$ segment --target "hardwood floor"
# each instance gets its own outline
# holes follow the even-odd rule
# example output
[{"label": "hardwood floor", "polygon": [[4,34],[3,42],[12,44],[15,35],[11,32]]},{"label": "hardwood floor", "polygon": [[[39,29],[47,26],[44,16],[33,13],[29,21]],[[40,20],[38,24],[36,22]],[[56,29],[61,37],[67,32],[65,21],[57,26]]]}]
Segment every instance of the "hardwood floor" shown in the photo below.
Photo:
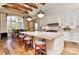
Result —
[{"label": "hardwood floor", "polygon": [[9,49],[7,46],[7,45],[6,41],[8,40],[0,40],[0,55],[34,55],[34,49],[30,50],[27,52],[24,48],[24,46],[19,46],[19,45],[18,41],[14,41],[12,45],[12,48]]},{"label": "hardwood floor", "polygon": [[79,55],[79,45],[76,44],[78,43],[66,42],[65,41],[64,52],[63,50],[62,55]]},{"label": "hardwood floor", "polygon": [[[4,40],[0,40],[0,55],[34,55],[35,53],[34,54],[34,49],[30,50],[27,52],[24,48],[24,46],[19,46],[18,41],[16,39],[12,41],[14,42],[8,47],[10,47],[12,48],[8,48],[7,44],[7,40],[5,39],[6,40],[2,39]],[[65,42],[65,44],[64,51],[60,54],[63,55],[79,55],[79,45],[78,45],[75,43]],[[15,40],[16,40],[16,41],[15,42]],[[11,46],[12,46],[13,47],[11,47]]]}]

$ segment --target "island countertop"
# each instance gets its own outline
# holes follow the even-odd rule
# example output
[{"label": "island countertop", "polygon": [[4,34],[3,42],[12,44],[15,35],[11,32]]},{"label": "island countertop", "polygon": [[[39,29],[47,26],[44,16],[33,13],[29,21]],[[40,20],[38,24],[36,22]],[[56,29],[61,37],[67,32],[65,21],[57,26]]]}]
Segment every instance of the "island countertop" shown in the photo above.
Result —
[{"label": "island countertop", "polygon": [[57,38],[64,35],[63,33],[57,32],[48,32],[36,31],[31,32],[25,31],[23,32],[21,32],[21,33],[33,36],[42,38],[50,40]]}]

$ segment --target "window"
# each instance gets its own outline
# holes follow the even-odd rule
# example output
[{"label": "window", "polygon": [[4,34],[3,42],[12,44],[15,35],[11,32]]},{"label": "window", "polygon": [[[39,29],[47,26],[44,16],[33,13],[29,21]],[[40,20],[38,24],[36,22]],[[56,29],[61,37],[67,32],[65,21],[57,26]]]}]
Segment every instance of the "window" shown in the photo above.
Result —
[{"label": "window", "polygon": [[23,17],[15,16],[7,16],[7,24],[8,32],[12,32],[12,30],[20,29],[24,29]]}]

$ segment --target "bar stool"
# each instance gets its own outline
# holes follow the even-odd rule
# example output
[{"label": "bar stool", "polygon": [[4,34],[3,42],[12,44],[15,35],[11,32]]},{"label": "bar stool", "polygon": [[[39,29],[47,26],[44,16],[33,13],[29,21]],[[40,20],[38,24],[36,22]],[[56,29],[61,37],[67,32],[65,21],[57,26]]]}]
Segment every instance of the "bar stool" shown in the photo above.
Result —
[{"label": "bar stool", "polygon": [[15,39],[19,38],[18,37],[18,33],[15,31],[12,32],[12,37]]},{"label": "bar stool", "polygon": [[25,50],[28,51],[28,49],[33,49],[33,39],[30,37],[26,36],[24,39],[25,43]]},{"label": "bar stool", "polygon": [[21,45],[21,47],[24,43],[24,34],[19,34],[19,45]]},{"label": "bar stool", "polygon": [[15,33],[13,31],[12,36],[12,38],[16,38],[17,37]]},{"label": "bar stool", "polygon": [[46,55],[47,54],[46,49],[46,42],[40,41],[36,41],[35,44],[35,55]]}]

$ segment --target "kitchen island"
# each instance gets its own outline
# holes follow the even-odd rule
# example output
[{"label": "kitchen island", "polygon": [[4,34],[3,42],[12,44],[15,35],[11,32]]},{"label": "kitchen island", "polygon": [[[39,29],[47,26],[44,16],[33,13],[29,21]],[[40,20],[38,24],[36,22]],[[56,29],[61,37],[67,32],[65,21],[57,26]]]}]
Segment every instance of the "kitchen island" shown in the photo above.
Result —
[{"label": "kitchen island", "polygon": [[64,34],[59,32],[43,32],[39,31],[29,32],[24,31],[26,32],[20,32],[26,35],[27,35],[33,36],[37,38],[42,38],[46,39],[46,45],[47,55],[60,55],[62,52],[64,48],[64,39],[62,39],[62,38]]}]

